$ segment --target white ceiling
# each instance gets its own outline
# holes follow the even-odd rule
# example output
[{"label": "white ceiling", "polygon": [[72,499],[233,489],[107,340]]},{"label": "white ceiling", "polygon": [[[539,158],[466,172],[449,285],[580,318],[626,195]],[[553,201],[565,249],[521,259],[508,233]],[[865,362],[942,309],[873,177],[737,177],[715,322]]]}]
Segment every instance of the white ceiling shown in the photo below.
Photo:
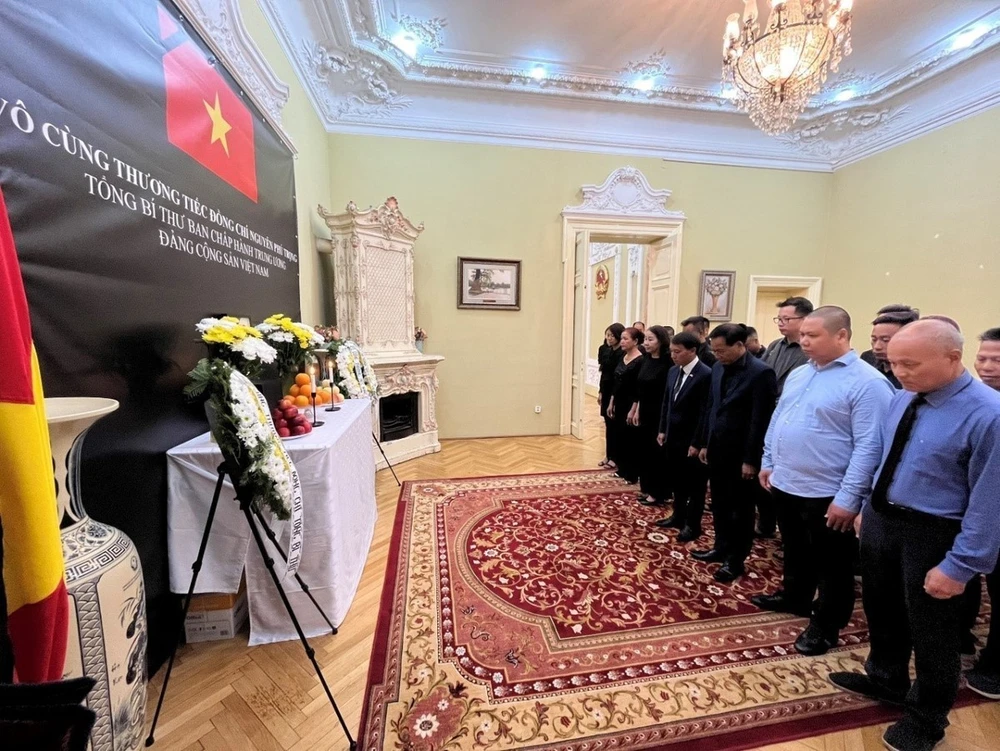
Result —
[{"label": "white ceiling", "polygon": [[[762,135],[720,91],[722,31],[727,14],[742,10],[741,0],[258,0],[329,130],[649,154],[694,161],[829,170],[1000,102],[1000,4],[992,0],[854,0],[853,51],[794,130],[775,139]],[[413,59],[392,43],[403,32],[422,41]],[[973,29],[981,32],[973,44],[957,49],[956,40]],[[637,91],[634,83],[644,75],[653,75],[651,91]],[[834,98],[848,88],[855,96],[848,102]],[[543,65],[545,78],[532,78],[531,71]]]}]

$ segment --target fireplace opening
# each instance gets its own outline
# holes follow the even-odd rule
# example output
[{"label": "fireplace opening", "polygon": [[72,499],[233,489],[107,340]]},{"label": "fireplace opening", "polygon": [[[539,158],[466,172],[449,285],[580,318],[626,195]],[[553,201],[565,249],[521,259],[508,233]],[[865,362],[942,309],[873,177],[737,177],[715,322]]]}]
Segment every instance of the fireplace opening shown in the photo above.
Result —
[{"label": "fireplace opening", "polygon": [[410,392],[402,394],[397,394],[381,397],[379,401],[381,442],[400,440],[418,432],[418,392]]}]

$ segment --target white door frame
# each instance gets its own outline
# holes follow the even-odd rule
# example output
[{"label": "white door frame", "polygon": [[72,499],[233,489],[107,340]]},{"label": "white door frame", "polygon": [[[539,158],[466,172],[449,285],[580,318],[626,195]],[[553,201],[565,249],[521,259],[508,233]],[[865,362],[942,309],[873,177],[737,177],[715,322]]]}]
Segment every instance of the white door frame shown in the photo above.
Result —
[{"label": "white door frame", "polygon": [[758,290],[765,289],[806,288],[807,292],[806,297],[817,307],[821,306],[822,287],[823,281],[822,277],[787,276],[769,275],[751,275],[749,281],[748,307],[746,320],[748,325],[752,325],[756,319]]},{"label": "white door frame", "polygon": [[[682,233],[685,216],[682,212],[666,210],[665,203],[671,191],[651,188],[640,171],[631,166],[613,171],[602,185],[585,185],[582,189],[584,199],[582,205],[564,208],[562,237],[563,295],[560,415],[560,435],[567,435],[571,430],[574,318],[574,296],[576,235],[589,230],[590,235],[626,236],[629,243],[648,243],[669,236],[675,236],[676,253],[674,258],[675,280],[679,277],[682,247]],[[679,302],[676,295],[672,305],[673,320],[677,317]]]}]

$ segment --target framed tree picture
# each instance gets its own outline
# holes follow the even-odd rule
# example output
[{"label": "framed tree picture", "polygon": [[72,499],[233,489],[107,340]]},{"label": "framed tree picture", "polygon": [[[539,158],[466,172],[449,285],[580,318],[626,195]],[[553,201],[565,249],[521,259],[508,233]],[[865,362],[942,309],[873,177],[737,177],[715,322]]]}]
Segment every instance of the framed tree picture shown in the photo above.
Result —
[{"label": "framed tree picture", "polygon": [[730,321],[732,317],[733,301],[736,271],[718,271],[702,270],[701,275],[700,291],[701,305],[701,315],[712,321]]},{"label": "framed tree picture", "polygon": [[458,275],[458,309],[481,309],[520,310],[521,261],[470,258],[460,257]]}]

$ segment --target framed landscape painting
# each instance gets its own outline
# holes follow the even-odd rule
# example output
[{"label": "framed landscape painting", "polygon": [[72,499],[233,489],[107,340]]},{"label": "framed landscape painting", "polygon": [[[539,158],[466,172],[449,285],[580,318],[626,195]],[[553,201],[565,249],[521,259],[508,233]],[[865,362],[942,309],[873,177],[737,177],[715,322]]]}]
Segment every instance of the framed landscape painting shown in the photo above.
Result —
[{"label": "framed landscape painting", "polygon": [[703,270],[701,274],[701,315],[711,321],[730,321],[732,317],[733,301],[736,271],[713,271]]},{"label": "framed landscape painting", "polygon": [[458,309],[481,309],[520,310],[521,261],[469,258],[459,257]]}]

